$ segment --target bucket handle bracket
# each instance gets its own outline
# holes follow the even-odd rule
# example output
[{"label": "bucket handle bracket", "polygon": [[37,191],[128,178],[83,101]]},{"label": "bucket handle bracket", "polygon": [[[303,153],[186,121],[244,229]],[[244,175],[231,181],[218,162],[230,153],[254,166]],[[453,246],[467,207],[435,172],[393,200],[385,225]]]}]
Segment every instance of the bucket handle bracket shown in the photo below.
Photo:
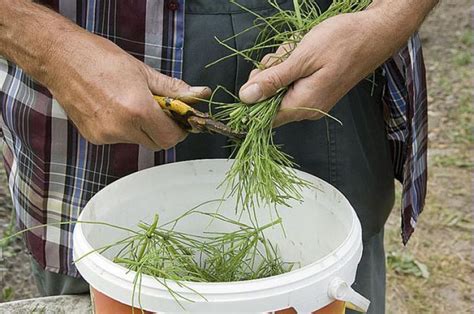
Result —
[{"label": "bucket handle bracket", "polygon": [[330,282],[328,289],[328,294],[330,298],[337,300],[346,302],[347,307],[359,312],[366,313],[370,305],[370,301],[358,293],[349,286],[345,281],[340,278],[336,277]]}]

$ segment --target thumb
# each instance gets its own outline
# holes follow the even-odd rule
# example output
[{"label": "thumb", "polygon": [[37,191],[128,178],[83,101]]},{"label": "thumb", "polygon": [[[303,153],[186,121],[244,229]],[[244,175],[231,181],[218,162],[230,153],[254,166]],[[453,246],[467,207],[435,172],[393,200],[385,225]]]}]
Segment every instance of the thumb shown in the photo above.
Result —
[{"label": "thumb", "polygon": [[279,64],[252,75],[248,82],[242,86],[239,92],[240,99],[245,103],[252,104],[266,99],[274,95],[280,89],[288,86],[300,77],[300,66],[290,58]]},{"label": "thumb", "polygon": [[211,93],[211,88],[204,86],[191,86],[179,79],[170,77],[166,75],[162,74],[155,70],[147,66],[147,75],[148,85],[151,92],[156,95],[174,98],[185,99],[189,100],[196,99],[204,99],[209,97]]}]

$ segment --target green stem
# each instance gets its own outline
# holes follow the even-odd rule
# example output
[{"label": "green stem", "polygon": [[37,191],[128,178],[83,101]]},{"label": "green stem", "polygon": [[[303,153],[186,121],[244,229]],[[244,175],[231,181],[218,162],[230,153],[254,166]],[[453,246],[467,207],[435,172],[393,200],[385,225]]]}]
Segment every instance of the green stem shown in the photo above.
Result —
[{"label": "green stem", "polygon": [[304,26],[301,14],[301,10],[299,2],[299,0],[293,0],[294,8],[297,20],[298,20],[298,24],[299,28],[303,28]]}]

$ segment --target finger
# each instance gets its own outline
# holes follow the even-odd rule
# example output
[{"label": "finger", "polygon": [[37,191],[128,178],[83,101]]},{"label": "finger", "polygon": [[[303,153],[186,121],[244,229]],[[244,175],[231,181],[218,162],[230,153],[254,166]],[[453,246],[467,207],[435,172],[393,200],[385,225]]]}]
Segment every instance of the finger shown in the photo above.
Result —
[{"label": "finger", "polygon": [[262,71],[263,70],[257,69],[255,69],[251,71],[249,75],[249,80],[250,80],[256,75]]},{"label": "finger", "polygon": [[240,89],[239,94],[240,99],[245,103],[252,104],[266,99],[275,94],[280,89],[287,86],[300,77],[301,69],[301,64],[298,64],[292,57],[279,64],[270,68],[263,70],[255,75]]},{"label": "finger", "polygon": [[[294,110],[294,106],[291,105],[296,102],[295,98],[296,94],[291,91],[295,88],[292,85],[288,90],[284,98],[286,101],[286,105],[287,106],[283,107],[283,102],[280,106],[280,108],[273,122],[273,127],[277,127],[296,121],[300,118],[297,116],[302,113]],[[297,86],[297,83],[293,84]]]},{"label": "finger", "polygon": [[204,100],[204,101],[210,98],[212,91],[210,88],[206,88],[201,94],[201,95],[197,97],[195,96],[188,96],[178,97],[178,99],[188,104],[194,104]]},{"label": "finger", "polygon": [[156,145],[164,149],[168,149],[185,139],[187,132],[180,127],[154,102],[153,98],[150,97],[150,104],[147,108],[146,113],[146,118],[142,122],[141,127],[142,129]]},{"label": "finger", "polygon": [[281,63],[283,60],[283,59],[282,55],[281,55],[276,52],[277,53],[273,53],[265,55],[262,59],[260,63],[263,67],[263,69],[265,69]]},{"label": "finger", "polygon": [[263,69],[257,68],[251,71],[249,75],[249,80],[250,80],[263,70],[272,66],[276,65],[280,63],[285,59],[286,59],[290,52],[288,49],[289,49],[289,44],[285,45],[283,45],[279,47],[277,51],[274,53],[268,54],[263,57],[260,63],[262,65]]},{"label": "finger", "polygon": [[255,69],[250,72],[249,76],[249,80],[253,78],[256,74],[260,73],[262,70],[278,64],[282,62],[283,61],[282,56],[288,53],[286,46],[280,46],[276,52],[274,53],[268,54],[263,57],[260,63],[261,64],[263,68],[262,69],[258,68]]},{"label": "finger", "polygon": [[260,63],[266,68],[276,65],[280,63],[289,57],[290,54],[294,47],[294,44],[287,43],[280,46],[275,53],[271,53],[264,56],[261,61]]},{"label": "finger", "polygon": [[292,122],[304,120],[315,120],[320,118],[330,110],[332,104],[336,103],[334,93],[331,93],[331,81],[328,76],[326,70],[323,69],[306,78],[301,79],[294,83],[288,91],[282,101],[279,112],[275,118],[273,125],[276,127]]},{"label": "finger", "polygon": [[156,71],[150,67],[146,66],[147,77],[149,88],[155,95],[163,96],[182,99],[185,98],[188,100],[195,99],[204,99],[210,96],[211,92],[210,88],[205,86],[191,86],[181,80],[167,76]]},{"label": "finger", "polygon": [[260,63],[263,67],[263,69],[259,69],[259,68],[252,70],[249,75],[249,80],[253,78],[256,74],[260,73],[262,70],[278,64],[282,62],[285,58],[286,59],[290,52],[289,48],[289,44],[285,45],[283,45],[279,47],[277,51],[274,53],[268,54],[263,57]]}]

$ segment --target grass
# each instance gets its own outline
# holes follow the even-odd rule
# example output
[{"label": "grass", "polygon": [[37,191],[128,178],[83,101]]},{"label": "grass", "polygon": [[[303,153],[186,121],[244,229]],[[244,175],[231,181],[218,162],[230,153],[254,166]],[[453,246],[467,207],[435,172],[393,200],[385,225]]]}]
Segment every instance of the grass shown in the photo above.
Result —
[{"label": "grass", "polygon": [[467,29],[463,31],[459,39],[462,45],[467,46],[465,47],[470,47],[473,45],[474,39],[474,33],[472,29]]},{"label": "grass", "polygon": [[2,300],[5,302],[7,302],[13,299],[14,293],[14,292],[13,288],[9,287],[4,287],[2,290]]},{"label": "grass", "polygon": [[11,210],[10,220],[7,226],[1,235],[0,240],[0,250],[4,249],[6,250],[14,239],[3,240],[6,238],[15,233],[15,228],[16,224],[15,217],[15,211]]},{"label": "grass", "polygon": [[471,64],[471,62],[472,56],[470,51],[459,51],[455,56],[454,61],[456,65],[461,66],[466,66],[470,64]]},{"label": "grass", "polygon": [[473,161],[468,158],[471,156],[447,155],[440,155],[438,156],[434,156],[433,158],[432,165],[436,167],[452,167],[468,169],[473,169],[474,165]]},{"label": "grass", "polygon": [[4,278],[5,274],[8,270],[5,266],[5,262],[7,258],[11,257],[15,254],[12,250],[10,246],[15,239],[10,239],[4,240],[4,238],[10,236],[15,233],[15,215],[12,209],[9,223],[1,235],[0,233],[0,284],[5,285],[2,288],[0,296],[0,302],[7,302],[13,300],[15,296],[15,292],[14,288],[6,283]]},{"label": "grass", "polygon": [[388,268],[398,274],[405,275],[411,275],[419,278],[423,278],[428,279],[430,275],[429,271],[427,266],[414,258],[413,256],[406,252],[391,252],[387,254],[387,262]]},{"label": "grass", "polygon": [[273,142],[272,122],[278,110],[281,100],[286,92],[282,89],[276,96],[252,106],[245,105],[239,102],[219,105],[221,110],[218,115],[223,120],[227,121],[229,126],[239,132],[244,131],[248,134],[243,141],[236,142],[233,156],[235,160],[223,183],[226,187],[226,197],[235,196],[237,200],[236,210],[249,210],[255,218],[255,209],[270,205],[273,209],[277,205],[289,206],[288,200],[302,200],[301,190],[305,187],[311,187],[310,183],[299,178],[293,168],[297,166],[292,162],[292,158],[281,151],[278,145]]},{"label": "grass", "polygon": [[457,115],[453,120],[457,121],[458,125],[453,129],[453,132],[456,132],[458,136],[456,138],[456,143],[463,144],[470,144],[474,143],[474,135],[472,122],[474,122],[472,118],[474,114],[473,103],[473,98],[471,93],[464,93],[460,95],[458,108],[455,111]]}]

